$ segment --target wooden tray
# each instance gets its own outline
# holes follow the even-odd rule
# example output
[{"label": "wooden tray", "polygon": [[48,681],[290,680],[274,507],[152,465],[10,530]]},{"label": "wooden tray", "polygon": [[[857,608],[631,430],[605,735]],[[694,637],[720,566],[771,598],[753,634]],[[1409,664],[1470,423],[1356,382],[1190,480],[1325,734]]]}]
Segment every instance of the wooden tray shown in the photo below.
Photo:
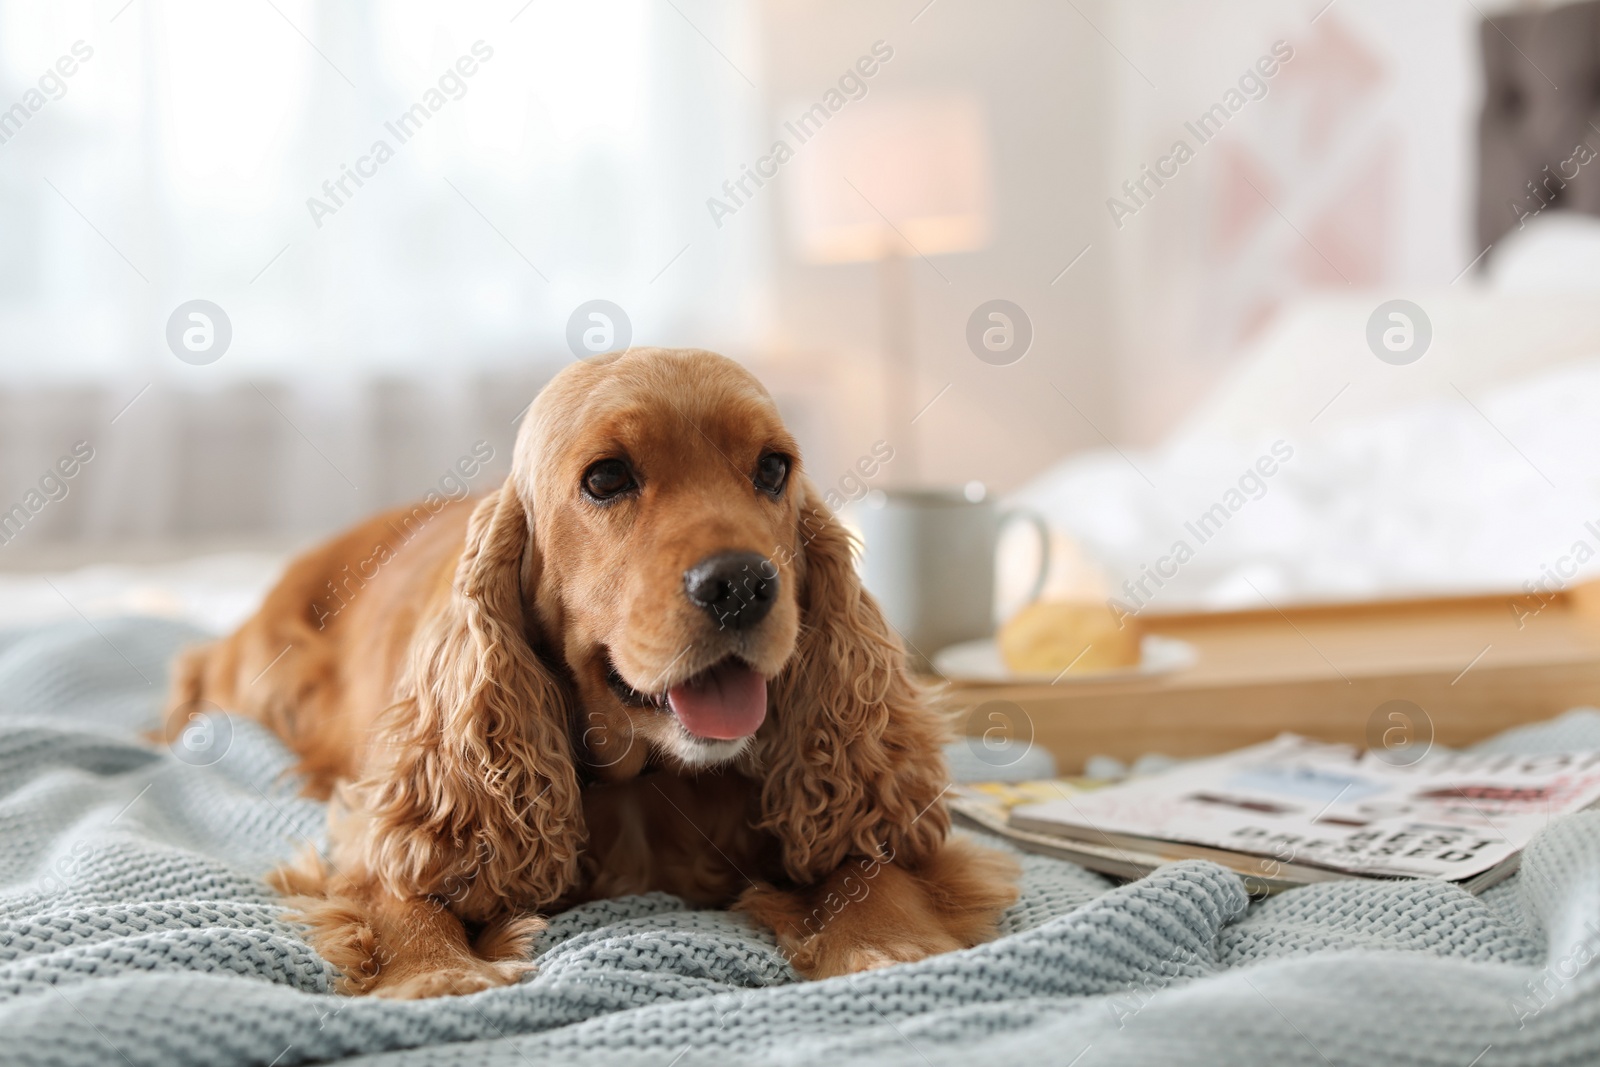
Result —
[{"label": "wooden tray", "polygon": [[1196,666],[1168,675],[1097,684],[1079,681],[1070,686],[951,683],[945,691],[962,734],[1004,736],[1043,745],[1054,754],[1062,773],[1076,773],[1091,754],[1128,760],[1152,752],[1181,757],[1227,752],[1290,731],[1321,739],[1374,746],[1400,723],[1390,712],[1407,715],[1415,742],[1466,745],[1513,726],[1547,719],[1575,706],[1600,702],[1600,591],[1591,585],[1556,594],[1535,614],[1525,614],[1538,603],[1525,596],[1481,596],[1297,607],[1256,611],[1145,616],[1147,630],[1188,640],[1200,651]]}]

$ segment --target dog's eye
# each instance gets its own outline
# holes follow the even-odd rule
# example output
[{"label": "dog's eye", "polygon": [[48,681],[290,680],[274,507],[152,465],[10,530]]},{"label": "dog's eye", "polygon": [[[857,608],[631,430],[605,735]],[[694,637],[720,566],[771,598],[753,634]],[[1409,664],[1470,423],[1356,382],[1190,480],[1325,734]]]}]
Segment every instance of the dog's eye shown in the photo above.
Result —
[{"label": "dog's eye", "polygon": [[615,497],[635,487],[636,483],[631,470],[627,463],[619,459],[607,459],[596,462],[585,471],[582,481],[584,491],[592,500],[605,501]]},{"label": "dog's eye", "polygon": [[790,462],[788,458],[778,453],[767,453],[760,458],[753,480],[757,488],[774,496],[779,495],[783,490],[790,471]]}]

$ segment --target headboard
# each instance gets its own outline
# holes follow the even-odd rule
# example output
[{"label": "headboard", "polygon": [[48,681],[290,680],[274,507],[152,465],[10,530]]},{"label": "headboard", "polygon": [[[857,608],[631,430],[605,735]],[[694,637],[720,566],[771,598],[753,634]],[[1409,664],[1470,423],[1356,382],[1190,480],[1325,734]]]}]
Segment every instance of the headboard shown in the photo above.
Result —
[{"label": "headboard", "polygon": [[1555,208],[1600,216],[1600,0],[1487,18],[1479,30],[1485,74],[1485,93],[1479,124],[1478,246],[1487,247],[1540,211]]}]

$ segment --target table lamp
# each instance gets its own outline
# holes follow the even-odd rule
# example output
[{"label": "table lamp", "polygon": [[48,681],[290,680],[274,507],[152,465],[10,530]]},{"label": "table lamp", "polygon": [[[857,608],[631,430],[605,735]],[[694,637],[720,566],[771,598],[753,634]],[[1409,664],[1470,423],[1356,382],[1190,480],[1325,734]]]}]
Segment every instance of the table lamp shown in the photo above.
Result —
[{"label": "table lamp", "polygon": [[910,96],[873,95],[845,103],[803,144],[796,146],[789,202],[792,230],[800,259],[814,264],[878,263],[885,409],[890,441],[896,450],[895,480],[914,484],[923,474],[912,422],[925,399],[916,394],[917,371],[911,317],[909,259],[979,250],[989,243],[991,228],[991,185],[985,126],[981,104],[968,94],[925,94]]}]

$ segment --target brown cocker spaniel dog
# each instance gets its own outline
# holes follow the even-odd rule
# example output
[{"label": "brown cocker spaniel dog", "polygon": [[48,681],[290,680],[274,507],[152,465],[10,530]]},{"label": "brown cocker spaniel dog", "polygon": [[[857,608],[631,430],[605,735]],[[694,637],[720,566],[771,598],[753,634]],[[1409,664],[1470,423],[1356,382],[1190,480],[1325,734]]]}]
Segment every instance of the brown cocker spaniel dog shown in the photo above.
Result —
[{"label": "brown cocker spaniel dog", "polygon": [[829,977],[970,946],[995,936],[997,917],[1017,896],[1011,860],[948,835],[941,720],[905,669],[902,646],[856,578],[849,539],[801,471],[797,449],[764,388],[734,361],[700,350],[635,350],[568,366],[540,393],[521,426],[509,478],[481,500],[382,514],[295,560],[254,617],[233,635],[180,656],[166,722],[174,735],[204,701],[270,726],[298,756],[309,794],[332,798],[329,851],[274,872],[273,885],[292,899],[319,952],[343,973],[343,991],[408,998],[470,992],[519,980],[542,914],[592,899],[661,889],[700,906],[733,906],[773,930],[793,968],[809,978]]}]

